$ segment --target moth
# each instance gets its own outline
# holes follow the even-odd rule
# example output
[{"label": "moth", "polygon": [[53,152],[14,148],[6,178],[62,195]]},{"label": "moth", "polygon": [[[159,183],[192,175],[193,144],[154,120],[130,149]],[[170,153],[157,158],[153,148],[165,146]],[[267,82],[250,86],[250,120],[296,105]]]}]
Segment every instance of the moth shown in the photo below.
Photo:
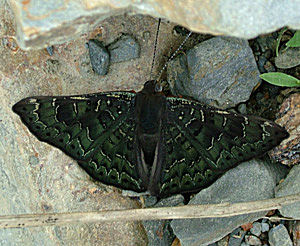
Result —
[{"label": "moth", "polygon": [[156,81],[152,80],[145,83],[144,88],[138,93],[124,91],[108,92],[75,96],[43,97],[35,97],[25,98],[13,106],[13,111],[19,115],[22,121],[39,140],[45,142],[58,148],[77,161],[86,172],[95,179],[103,183],[124,189],[139,192],[149,191],[152,196],[165,197],[174,194],[198,191],[210,185],[227,170],[236,166],[242,162],[262,155],[277,145],[284,139],[288,137],[287,131],[282,127],[268,120],[253,116],[247,116],[207,106],[196,101],[173,97],[167,97],[157,89]]}]

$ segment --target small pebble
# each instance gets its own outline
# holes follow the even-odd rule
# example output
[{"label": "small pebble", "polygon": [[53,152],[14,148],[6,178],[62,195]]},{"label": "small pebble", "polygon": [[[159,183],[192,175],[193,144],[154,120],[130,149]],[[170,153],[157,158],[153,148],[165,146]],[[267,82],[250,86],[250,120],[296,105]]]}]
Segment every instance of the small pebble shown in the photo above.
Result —
[{"label": "small pebble", "polygon": [[104,75],[107,74],[109,66],[110,60],[109,54],[108,53],[106,49],[100,41],[94,39],[90,39],[88,45],[89,43],[89,53],[90,59],[94,72],[100,75]]},{"label": "small pebble", "polygon": [[293,245],[291,239],[287,230],[285,226],[281,224],[279,224],[279,225],[271,229],[268,234],[269,238],[269,242],[271,246],[291,246]]},{"label": "small pebble", "polygon": [[266,62],[264,66],[265,70],[268,72],[276,72],[276,70],[272,63],[270,61],[266,61]]},{"label": "small pebble", "polygon": [[268,223],[262,222],[261,225],[261,230],[262,232],[266,232],[269,231],[270,227]]},{"label": "small pebble", "polygon": [[132,37],[129,35],[122,35],[121,38],[117,40],[108,46],[108,50],[110,54],[110,62],[113,63],[121,62],[137,58],[140,56],[140,46],[136,40]]},{"label": "small pebble", "polygon": [[241,246],[248,246],[250,245],[245,242],[243,242],[242,241]]},{"label": "small pebble", "polygon": [[240,105],[239,103],[238,109],[239,113],[243,114],[247,114],[247,108],[245,103],[241,103]]},{"label": "small pebble", "polygon": [[228,246],[240,246],[246,232],[240,227],[236,229],[230,234],[229,243],[228,241]]},{"label": "small pebble", "polygon": [[250,230],[251,233],[256,236],[259,237],[261,233],[261,224],[259,222],[255,222],[254,221],[253,226]]},{"label": "small pebble", "polygon": [[267,61],[266,57],[262,55],[263,56],[260,56],[258,61],[257,64],[258,68],[261,73],[265,73],[267,70],[265,69],[265,65]]},{"label": "small pebble", "polygon": [[50,56],[52,56],[54,52],[53,50],[53,46],[50,46],[46,48],[47,51]]},{"label": "small pebble", "polygon": [[262,245],[262,244],[259,238],[255,236],[251,235],[246,235],[245,238],[245,242],[249,244],[250,245]]}]

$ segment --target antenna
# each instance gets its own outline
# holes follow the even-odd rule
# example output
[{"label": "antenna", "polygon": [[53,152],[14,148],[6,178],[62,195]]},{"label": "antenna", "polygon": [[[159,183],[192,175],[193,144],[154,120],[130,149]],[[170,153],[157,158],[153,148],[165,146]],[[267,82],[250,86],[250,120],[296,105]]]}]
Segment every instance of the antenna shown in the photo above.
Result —
[{"label": "antenna", "polygon": [[169,62],[176,56],[180,49],[182,49],[183,46],[191,35],[192,33],[192,31],[190,31],[185,38],[178,48],[176,50],[169,58],[161,70],[158,76],[156,81],[159,81],[161,76],[163,72],[166,68]]},{"label": "antenna", "polygon": [[155,60],[157,45],[158,37],[160,24],[161,22],[161,18],[159,18],[157,28],[156,36],[154,46],[154,50],[152,62],[150,73],[150,81],[152,76],[152,72],[154,65]]}]

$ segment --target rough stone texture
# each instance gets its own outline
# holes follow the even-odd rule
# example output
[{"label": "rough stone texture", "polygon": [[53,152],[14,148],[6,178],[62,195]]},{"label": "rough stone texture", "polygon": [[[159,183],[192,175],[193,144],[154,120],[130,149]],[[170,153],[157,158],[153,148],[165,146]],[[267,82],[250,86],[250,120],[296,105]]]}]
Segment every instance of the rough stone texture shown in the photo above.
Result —
[{"label": "rough stone texture", "polygon": [[244,237],[246,232],[239,227],[240,228],[235,229],[230,235],[229,242],[228,241],[228,246],[240,246],[242,241],[243,241]]},{"label": "rough stone texture", "polygon": [[262,232],[266,232],[269,231],[270,227],[268,223],[264,222],[262,222],[261,225],[261,230]]},{"label": "rough stone texture", "polygon": [[280,110],[278,113],[278,118],[275,122],[280,125],[285,127],[285,129],[289,132],[290,136],[286,139],[281,142],[281,144],[269,152],[270,156],[283,164],[291,166],[291,165],[295,165],[300,163],[300,114],[300,93],[296,93],[291,95],[286,99],[284,101],[281,106]]},{"label": "rough stone texture", "polygon": [[46,45],[60,43],[69,40],[94,27],[107,17],[127,12],[149,15],[163,18],[186,27],[196,32],[227,35],[246,38],[252,38],[260,34],[273,31],[284,26],[289,26],[295,29],[300,29],[300,22],[299,18],[300,6],[300,0],[279,1],[262,1],[258,0],[248,1],[226,0],[200,1],[186,1],[174,0],[171,5],[169,1],[159,1],[147,0],[143,1],[125,0],[110,1],[96,0],[75,0],[71,1],[61,0],[33,0],[29,1],[17,0],[9,0],[15,14],[18,27],[18,35],[21,47],[42,47]]},{"label": "rough stone texture", "polygon": [[291,240],[288,232],[285,226],[281,224],[271,229],[268,234],[269,238],[269,242],[271,246],[292,246],[293,244]]},{"label": "rough stone texture", "polygon": [[[144,221],[142,222],[148,236],[148,246],[167,246],[171,245],[175,238],[175,236],[170,226],[170,220],[158,220],[152,221],[154,220],[150,221]],[[152,207],[161,207],[174,206],[183,205],[184,196],[180,195],[176,195],[168,198],[164,199],[161,200]]]},{"label": "rough stone texture", "polygon": [[[237,202],[266,199],[274,197],[274,189],[278,181],[284,176],[285,170],[282,166],[271,164],[261,161],[251,160],[251,161],[243,163],[237,167],[225,173],[224,175],[208,188],[201,191],[191,200],[189,204],[208,204],[212,203]],[[212,219],[175,220],[171,221],[171,225],[175,234],[180,240],[183,246],[188,245],[206,245],[216,241],[225,236],[239,226],[256,220],[263,216],[267,213],[260,212],[226,218]]]},{"label": "rough stone texture", "polygon": [[[290,171],[288,175],[284,180],[284,181],[277,186],[275,190],[275,197],[279,197],[296,194],[299,193],[300,195],[300,163],[299,165],[295,165]],[[287,206],[285,206],[280,209],[279,210],[282,215],[286,217],[289,217],[300,220],[300,202],[298,202]]]},{"label": "rough stone texture", "polygon": [[232,107],[241,102],[248,100],[253,88],[260,82],[259,73],[252,51],[247,41],[234,38],[227,38],[215,37],[203,42],[172,60],[168,65],[168,80],[172,93],[175,95],[189,96],[204,103],[221,108],[227,108]]},{"label": "rough stone texture", "polygon": [[127,61],[131,59],[139,58],[140,54],[140,47],[138,43],[134,38],[129,35],[122,35],[120,38],[108,46],[108,48],[110,55],[111,63]]},{"label": "rough stone texture", "polygon": [[252,246],[258,245],[262,245],[262,244],[259,238],[255,236],[251,235],[246,235],[245,238],[245,242],[249,245],[254,245]]},{"label": "rough stone texture", "polygon": [[259,237],[261,233],[261,223],[257,222],[255,222],[251,225],[253,226],[250,230],[251,233],[256,236]]},{"label": "rough stone texture", "polygon": [[110,58],[109,54],[107,50],[102,44],[102,43],[97,40],[93,39],[92,39],[88,41],[89,51],[89,55],[91,64],[94,71],[99,75],[106,75],[108,71]]},{"label": "rough stone texture", "polygon": [[280,51],[279,55],[275,58],[275,63],[276,67],[285,69],[294,67],[300,64],[300,47],[296,47],[298,48],[289,48],[283,51]]}]

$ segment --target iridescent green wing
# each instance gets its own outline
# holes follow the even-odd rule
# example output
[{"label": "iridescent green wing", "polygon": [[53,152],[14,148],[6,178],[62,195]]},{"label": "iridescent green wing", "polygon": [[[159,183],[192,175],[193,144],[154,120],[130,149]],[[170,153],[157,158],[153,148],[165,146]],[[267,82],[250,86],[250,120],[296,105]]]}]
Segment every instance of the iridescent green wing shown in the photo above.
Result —
[{"label": "iridescent green wing", "polygon": [[141,181],[138,175],[136,165],[136,156],[134,151],[135,133],[134,107],[135,97],[135,93],[125,92],[109,92],[87,95],[63,97],[37,97],[27,98],[22,100],[13,106],[13,110],[20,116],[22,121],[39,140],[46,142],[60,149],[73,158],[94,178],[104,183],[116,186],[125,189],[129,189],[140,192],[145,190],[141,185]]},{"label": "iridescent green wing", "polygon": [[167,98],[167,121],[162,130],[165,141],[166,156],[160,184],[160,196],[166,196],[170,194],[198,191],[211,184],[227,170],[246,160],[262,155],[280,143],[289,134],[283,128],[272,122],[258,117],[246,116],[205,106],[197,102],[178,98]]}]

